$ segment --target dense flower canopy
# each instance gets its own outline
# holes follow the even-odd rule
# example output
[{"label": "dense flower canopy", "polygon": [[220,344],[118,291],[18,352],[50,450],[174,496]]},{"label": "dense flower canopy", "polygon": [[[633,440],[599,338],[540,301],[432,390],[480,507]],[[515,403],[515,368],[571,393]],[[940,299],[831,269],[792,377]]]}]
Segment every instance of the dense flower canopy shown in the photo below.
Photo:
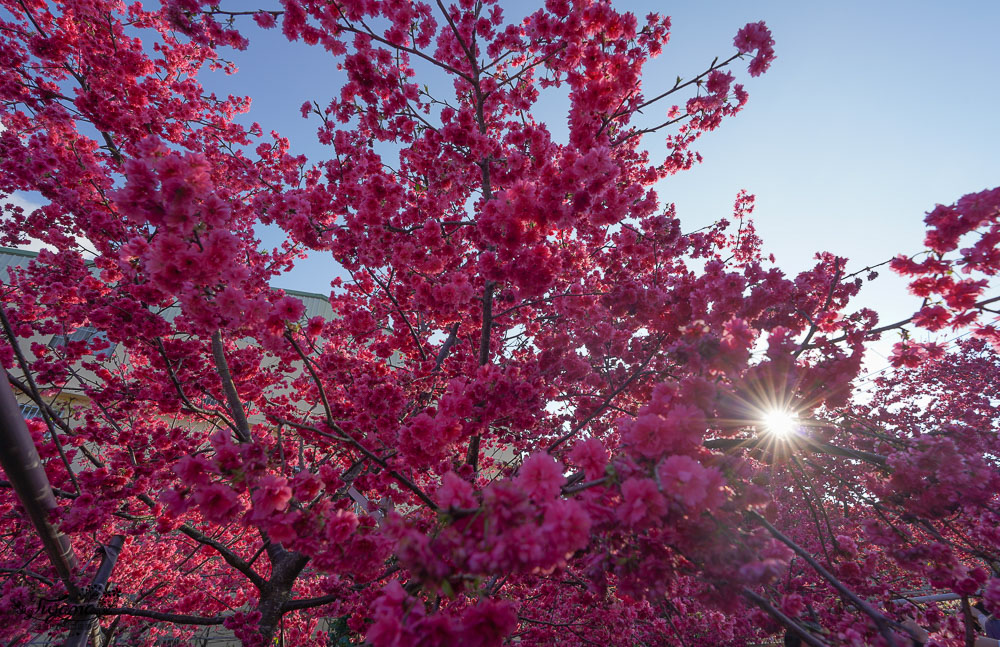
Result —
[{"label": "dense flower canopy", "polygon": [[[875,312],[851,304],[864,279],[835,254],[818,252],[814,268],[789,277],[764,256],[750,219],[753,196],[736,195],[733,213],[691,233],[653,185],[697,163],[696,139],[738,114],[749,98],[738,78],[767,72],[776,46],[763,21],[739,28],[731,51],[664,88],[642,78],[643,65],[667,45],[671,21],[654,13],[641,19],[604,1],[550,0],[528,17],[510,16],[496,0],[447,2],[286,0],[254,11],[195,0],[127,4],[113,0],[3,0],[0,15],[0,193],[35,192],[44,207],[5,206],[0,245],[41,242],[46,249],[2,285],[3,363],[18,398],[39,408],[27,425],[59,504],[49,517],[80,559],[71,577],[61,577],[10,484],[0,490],[0,636],[8,645],[65,633],[84,607],[111,645],[151,645],[166,637],[188,640],[207,625],[245,644],[500,645],[743,645],[791,630],[813,645],[904,645],[913,618],[941,645],[966,644],[964,619],[945,606],[904,601],[914,591],[950,592],[1000,612],[998,341],[986,287],[1000,267],[1000,188],[969,195],[929,212],[926,253],[892,261],[924,303],[911,320],[880,326]],[[329,158],[306,160],[268,124],[244,124],[248,98],[215,96],[199,72],[230,68],[226,49],[251,47],[257,29],[273,29],[335,57],[347,80],[302,106]],[[330,318],[309,315],[301,298],[269,286],[306,253],[334,260],[350,279],[331,281]],[[904,327],[975,332],[957,346],[901,340],[871,393],[860,395],[857,381],[867,343]],[[115,596],[80,598],[98,567],[93,551],[120,535],[125,541],[110,577]],[[551,87],[569,95],[567,141],[557,141],[532,109]],[[263,224],[279,228],[286,240],[268,250],[255,234]],[[653,160],[641,144],[665,138],[667,157]],[[64,596],[58,616],[25,611]],[[783,435],[766,421],[777,412],[791,421]],[[102,332],[86,341],[66,336],[85,326]]]}]

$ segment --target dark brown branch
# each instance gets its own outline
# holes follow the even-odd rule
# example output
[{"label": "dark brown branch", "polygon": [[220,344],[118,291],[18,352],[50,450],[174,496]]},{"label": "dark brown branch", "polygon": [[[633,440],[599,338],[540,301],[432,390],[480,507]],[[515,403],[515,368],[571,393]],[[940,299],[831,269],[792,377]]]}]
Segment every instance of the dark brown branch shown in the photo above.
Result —
[{"label": "dark brown branch", "polygon": [[966,595],[961,597],[961,609],[964,623],[964,641],[966,647],[974,647],[976,640],[974,622],[968,596]]},{"label": "dark brown branch", "polygon": [[226,562],[249,579],[258,590],[263,590],[267,582],[251,568],[250,564],[242,559],[222,543],[204,534],[187,524],[183,524],[177,530],[194,540],[215,549]]},{"label": "dark brown branch", "polygon": [[562,494],[567,495],[571,495],[590,488],[606,485],[609,481],[608,477],[603,477],[601,478],[575,484],[571,483],[562,487],[561,490]]},{"label": "dark brown branch", "polygon": [[157,621],[170,622],[176,624],[196,625],[205,626],[222,624],[227,619],[221,616],[213,618],[201,616],[167,613],[147,610],[111,607],[95,607],[87,610],[93,615],[102,616],[117,616],[122,615],[145,618]]},{"label": "dark brown branch", "polygon": [[[814,522],[817,536],[819,538],[824,557],[828,563],[831,562],[826,540],[823,534],[823,531],[819,521],[819,516],[810,496],[810,492],[807,488],[803,480],[795,470],[789,470],[800,490],[803,500],[809,509]],[[832,541],[837,542],[831,530],[831,535]],[[798,465],[797,459],[792,465]],[[819,505],[823,505],[821,501],[818,501]]]},{"label": "dark brown branch", "polygon": [[713,71],[725,67],[742,55],[738,53],[732,56],[721,63],[716,64],[715,62],[706,70],[700,74],[683,83],[677,83],[670,89],[644,102],[633,109],[629,110],[620,110],[610,117],[609,120],[618,118],[630,112],[639,112],[644,108],[667,97],[680,90],[690,85],[695,84]]},{"label": "dark brown branch", "polygon": [[332,434],[321,430],[314,426],[286,420],[276,416],[270,416],[275,420],[280,423],[291,427],[311,432],[323,437],[351,445],[360,451],[365,457],[374,462],[384,469],[396,480],[414,494],[431,509],[435,511],[439,508],[428,495],[409,479],[394,469],[390,468],[386,460],[373,453],[357,440],[349,436],[338,425],[329,423],[338,434]]},{"label": "dark brown branch", "polygon": [[842,273],[841,268],[841,259],[837,258],[834,276],[832,280],[824,303],[818,312],[814,315],[815,319],[810,319],[810,327],[807,333],[799,347],[793,354],[793,358],[798,358],[806,349],[808,345],[818,328],[818,320],[828,309],[832,301],[835,290],[839,282]]},{"label": "dark brown branch", "polygon": [[[265,584],[263,578],[254,572],[249,564],[233,552],[225,545],[205,535],[188,524],[183,524],[178,529],[181,533],[202,544],[210,546],[218,552],[225,561],[247,577],[259,589]],[[158,505],[152,498],[145,494],[141,494],[136,497],[153,510]]]},{"label": "dark brown branch", "polygon": [[335,424],[331,407],[323,385],[310,360],[295,340],[293,336],[290,332],[286,332],[285,336],[301,359],[306,369],[309,373],[318,390],[326,417],[326,421],[328,425],[334,426]]},{"label": "dark brown branch", "polygon": [[432,369],[432,373],[439,371],[449,353],[451,348],[457,342],[457,333],[461,322],[455,322],[450,331],[449,335],[440,349],[436,358],[434,368]]},{"label": "dark brown branch", "polygon": [[[41,394],[31,374],[26,358],[21,350],[4,309],[0,307],[0,322],[11,347],[14,352],[24,378],[30,390],[30,395],[35,402],[43,402]],[[69,477],[77,493],[81,492],[80,487],[61,442],[58,438],[50,407],[39,407],[44,420]]]},{"label": "dark brown branch", "polygon": [[814,570],[837,590],[844,599],[874,621],[879,632],[890,647],[896,647],[896,641],[889,628],[890,620],[852,591],[818,562],[811,554],[778,530],[763,517],[756,512],[750,511],[748,516],[762,526],[773,536],[791,549],[811,566]]},{"label": "dark brown branch", "polygon": [[47,410],[52,418],[53,422],[68,435],[73,434],[68,425],[64,422],[58,412],[53,409],[49,404],[39,397],[39,401],[35,399],[35,394],[30,385],[19,378],[9,371],[7,371],[7,377],[9,382],[42,409]]},{"label": "dark brown branch", "polygon": [[[494,75],[493,76],[498,82],[498,89],[502,85],[507,85],[512,88],[516,88],[514,82],[518,80],[525,74],[535,68],[546,63],[549,60],[562,53],[569,44],[563,43],[542,58],[537,59],[526,65],[513,75],[500,79]],[[481,71],[487,71],[497,63],[501,58],[497,58],[492,61],[483,67]],[[486,93],[486,96],[490,96],[495,90]]]},{"label": "dark brown branch", "polygon": [[[887,457],[870,452],[841,447],[813,439],[806,436],[799,436],[789,442],[802,441],[806,447],[798,447],[799,450],[807,449],[815,453],[834,455],[859,460],[884,467],[887,463]],[[706,448],[719,450],[738,449],[754,450],[759,448],[769,440],[765,438],[757,436],[752,438],[729,438],[707,439],[702,443]]]},{"label": "dark brown branch", "polygon": [[[53,494],[58,497],[63,498],[74,500],[80,495],[56,488],[52,488]],[[13,488],[12,484],[8,481],[4,480],[0,480],[0,487],[9,488]]]},{"label": "dark brown branch", "polygon": [[[873,336],[904,326],[912,321],[914,317],[910,317],[897,322],[869,330],[863,332],[864,336]],[[974,309],[981,308],[992,303],[1000,301],[1000,296],[996,296],[976,303],[969,309]],[[846,334],[830,340],[824,343],[838,343],[847,339],[848,336]],[[815,343],[807,348],[814,348],[818,346]]]},{"label": "dark brown branch", "polygon": [[567,628],[569,627],[584,624],[576,621],[560,622],[553,622],[519,615],[518,619],[523,622],[526,622],[530,624],[537,624],[546,626]]},{"label": "dark brown branch", "polygon": [[212,351],[217,371],[221,380],[224,391],[226,395],[230,411],[236,425],[238,435],[243,442],[249,442],[251,437],[247,419],[226,360],[223,342],[220,331],[216,331],[212,334],[211,343]]},{"label": "dark brown branch", "polygon": [[[495,289],[496,285],[494,281],[487,281],[484,288],[479,356],[479,365],[484,366],[490,362],[490,339],[493,320],[492,309]],[[478,471],[478,464],[481,440],[481,434],[475,434],[470,440],[466,459],[466,463],[472,466],[474,471]],[[488,190],[488,164],[484,164],[484,190]]]},{"label": "dark brown branch", "polygon": [[863,268],[845,276],[844,279],[845,280],[853,278],[865,272],[872,272],[877,268],[890,263],[896,258],[894,257],[879,263],[867,266]]},{"label": "dark brown branch", "polygon": [[652,351],[646,358],[636,371],[618,387],[613,391],[607,395],[603,402],[589,415],[568,432],[551,443],[547,449],[548,452],[551,452],[565,442],[573,437],[595,418],[603,412],[613,400],[643,373],[645,368],[659,349],[659,340]]},{"label": "dark brown branch", "polygon": [[[98,128],[98,130],[105,142],[106,146],[116,163],[121,164],[124,159],[118,147],[109,133]],[[80,74],[75,70],[68,63],[64,63],[61,67],[67,71],[77,82],[80,87],[85,91],[89,91],[90,87],[85,77]],[[22,0],[18,0],[18,3],[27,16],[34,27],[43,38],[48,38],[46,33],[35,19],[32,13]],[[82,118],[94,125],[94,121],[81,114]]]},{"label": "dark brown branch", "polygon": [[601,296],[605,293],[597,292],[586,292],[584,293],[573,293],[559,294],[530,301],[525,302],[508,308],[495,315],[494,320],[498,319],[511,312],[525,307],[529,307],[539,303],[549,302],[559,298],[594,296]]},{"label": "dark brown branch", "polygon": [[343,21],[340,28],[348,32],[366,36],[380,43],[398,51],[402,51],[421,58],[434,65],[471,83],[472,83],[472,78],[455,68],[429,55],[418,49],[393,43],[385,38],[381,37],[366,25],[364,30],[359,29],[352,24],[343,14],[339,5],[334,5]]},{"label": "dark brown branch", "polygon": [[396,311],[402,319],[408,329],[420,355],[421,360],[425,361],[427,357],[420,340],[417,334],[396,298],[391,292],[387,284],[380,281],[372,270],[368,269],[369,274],[373,280],[383,291],[390,300],[394,306]]},{"label": "dark brown branch", "polygon": [[826,643],[813,635],[803,627],[776,608],[764,598],[747,588],[743,588],[741,592],[744,597],[751,601],[796,634],[803,641],[814,647],[829,647]]},{"label": "dark brown branch", "polygon": [[479,361],[480,366],[486,365],[489,361],[490,357],[490,337],[493,320],[493,300],[496,284],[492,281],[487,281],[484,288],[482,323],[480,340]]},{"label": "dark brown branch", "polygon": [[[343,599],[343,595],[339,593],[326,594],[327,595],[310,598],[295,599],[287,601],[282,607],[283,612],[293,611],[324,606]],[[377,582],[384,580],[400,570],[398,566],[391,566],[383,573],[374,579],[368,582],[356,584],[349,587],[354,591],[359,591],[368,587]]]},{"label": "dark brown branch", "polygon": [[633,130],[624,134],[621,138],[611,143],[611,147],[617,147],[631,139],[656,132],[663,128],[683,121],[691,118],[694,113],[686,113],[678,117],[662,122],[655,126]]},{"label": "dark brown branch", "polygon": [[[452,31],[466,55],[472,68],[478,85],[479,68],[476,60],[475,53],[470,45],[465,42],[446,7],[441,0],[436,0],[436,3],[445,17]],[[475,36],[473,31],[473,37]]]},{"label": "dark brown branch", "polygon": [[49,586],[53,586],[54,582],[50,579],[40,574],[34,572],[25,568],[16,569],[12,568],[4,568],[0,567],[0,573],[6,573],[23,575],[39,581]]},{"label": "dark brown branch", "polygon": [[875,453],[837,446],[811,438],[807,436],[799,436],[814,452],[835,455],[858,460],[884,467],[887,465],[887,457]]},{"label": "dark brown branch", "polygon": [[155,341],[157,345],[158,351],[164,361],[168,376],[178,395],[188,410],[196,414],[201,415],[208,419],[217,418],[223,421],[232,431],[238,435],[238,431],[233,422],[221,413],[217,411],[204,409],[193,404],[185,393],[183,387],[172,366],[171,361],[161,340],[158,336]]}]

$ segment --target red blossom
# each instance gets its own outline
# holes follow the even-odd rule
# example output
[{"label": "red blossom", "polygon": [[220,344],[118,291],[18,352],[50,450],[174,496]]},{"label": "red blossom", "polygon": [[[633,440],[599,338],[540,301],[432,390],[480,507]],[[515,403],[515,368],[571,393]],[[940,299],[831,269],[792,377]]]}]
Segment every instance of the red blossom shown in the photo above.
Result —
[{"label": "red blossom", "polygon": [[261,517],[267,516],[274,512],[280,512],[286,509],[292,497],[292,491],[286,478],[273,475],[267,475],[259,480],[253,492],[252,498],[254,505],[254,514]]},{"label": "red blossom", "polygon": [[527,457],[518,472],[516,482],[524,491],[534,498],[541,501],[553,498],[557,496],[565,480],[562,466],[549,455],[542,453],[537,453]]},{"label": "red blossom", "polygon": [[[0,20],[0,192],[40,203],[36,209],[5,205],[1,244],[45,246],[33,260],[15,253],[4,283],[1,356],[53,495],[21,501],[13,487],[0,488],[0,614],[5,645],[50,631],[50,619],[23,611],[67,592],[27,512],[36,500],[57,501],[47,515],[78,556],[73,579],[88,578],[95,544],[127,536],[110,580],[136,608],[125,614],[107,597],[102,627],[129,644],[196,640],[190,620],[224,625],[245,645],[320,645],[332,640],[377,645],[739,645],[772,642],[789,615],[828,644],[882,645],[883,615],[902,622],[898,592],[932,586],[1000,608],[1000,588],[987,569],[1000,549],[997,330],[988,283],[1000,272],[1000,188],[969,194],[927,213],[926,251],[891,261],[924,304],[905,325],[976,334],[953,342],[907,336],[892,349],[891,368],[859,379],[870,341],[893,328],[853,302],[863,283],[847,260],[826,252],[798,275],[778,269],[751,222],[753,197],[743,191],[712,226],[698,230],[657,192],[664,179],[700,162],[696,139],[740,113],[748,95],[729,62],[680,72],[690,85],[642,75],[670,39],[670,19],[619,11],[607,2],[546,1],[528,16],[509,15],[493,0],[434,3],[284,0],[278,10],[228,12],[203,0],[168,0],[162,9],[102,1],[5,3]],[[328,153],[307,159],[285,137],[244,117],[250,99],[220,92],[214,71],[234,72],[226,48],[242,48],[279,23],[284,37],[316,48],[339,72],[300,108]],[[772,33],[759,21],[741,28],[733,43],[755,77],[775,59]],[[323,296],[281,292],[304,255],[337,269]],[[963,641],[958,621],[929,606],[917,618],[942,646]],[[761,422],[777,408],[799,420],[797,433],[785,437]],[[569,104],[559,125],[542,109],[552,87]],[[844,587],[878,610],[845,604]]]}]

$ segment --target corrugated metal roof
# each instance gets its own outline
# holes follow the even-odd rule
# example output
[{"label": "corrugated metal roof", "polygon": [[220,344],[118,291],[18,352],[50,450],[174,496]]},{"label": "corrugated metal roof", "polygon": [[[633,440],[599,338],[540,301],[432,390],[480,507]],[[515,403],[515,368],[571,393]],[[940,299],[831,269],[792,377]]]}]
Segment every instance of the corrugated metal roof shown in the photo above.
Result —
[{"label": "corrugated metal roof", "polygon": [[332,319],[334,315],[328,297],[321,294],[288,289],[282,289],[286,294],[301,299],[306,309],[305,318],[310,318],[316,316],[321,316],[325,319]]},{"label": "corrugated metal roof", "polygon": [[8,268],[13,267],[19,267],[27,265],[30,260],[37,257],[37,253],[23,250],[4,248],[0,248],[0,280],[7,280],[9,276]]}]

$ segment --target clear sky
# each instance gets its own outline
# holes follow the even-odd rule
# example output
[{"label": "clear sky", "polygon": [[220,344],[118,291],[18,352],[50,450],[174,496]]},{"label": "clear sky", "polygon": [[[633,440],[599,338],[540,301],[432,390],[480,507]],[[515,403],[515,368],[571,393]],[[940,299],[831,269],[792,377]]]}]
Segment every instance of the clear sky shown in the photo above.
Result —
[{"label": "clear sky", "polygon": [[[675,202],[686,231],[728,215],[737,192],[743,188],[757,195],[756,224],[767,249],[789,273],[809,267],[814,252],[826,250],[849,257],[853,270],[921,249],[923,214],[938,202],[950,203],[965,193],[1000,185],[1000,59],[996,52],[1000,2],[993,0],[957,2],[841,0],[837,2],[705,0],[672,3],[618,0],[616,7],[643,15],[653,10],[673,17],[673,37],[662,55],[647,68],[646,93],[702,71],[717,54],[722,59],[733,52],[732,40],[738,28],[750,21],[765,20],[775,36],[777,59],[766,75],[750,80],[742,66],[737,76],[751,94],[745,111],[696,144],[706,160],[698,167],[669,179],[659,188],[662,200]],[[242,69],[236,76],[211,75],[203,80],[208,90],[253,96],[252,119],[291,138],[293,149],[316,160],[331,150],[314,142],[315,121],[302,120],[298,110],[304,100],[317,100],[323,106],[338,89],[340,77],[332,60],[321,49],[286,43],[278,30],[263,32],[248,24],[251,46],[246,52],[226,52]],[[876,308],[887,323],[910,315],[917,303],[888,270],[862,293],[861,304]],[[333,267],[328,260],[311,259],[281,280],[278,286],[327,293]],[[557,97],[545,102],[538,114],[557,135],[566,115],[566,104]],[[539,2],[502,2],[508,21],[538,8]],[[643,142],[655,152],[661,148],[654,138]]]}]

